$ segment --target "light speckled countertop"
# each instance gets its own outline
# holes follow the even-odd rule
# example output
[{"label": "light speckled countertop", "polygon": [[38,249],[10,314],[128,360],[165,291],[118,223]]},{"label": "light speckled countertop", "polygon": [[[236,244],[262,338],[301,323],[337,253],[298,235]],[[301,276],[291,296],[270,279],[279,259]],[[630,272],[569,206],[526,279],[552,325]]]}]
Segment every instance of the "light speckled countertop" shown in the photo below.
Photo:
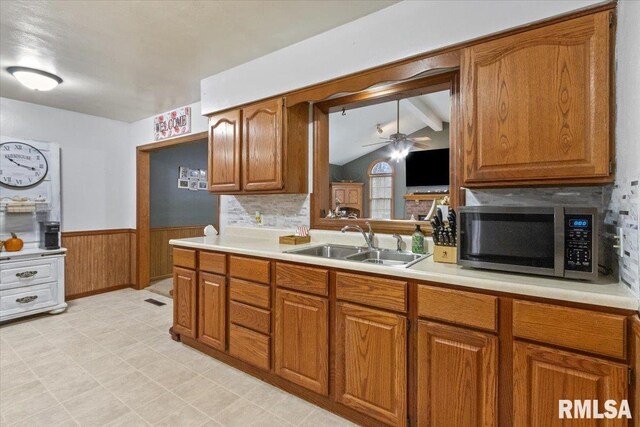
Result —
[{"label": "light speckled countertop", "polygon": [[[282,245],[278,243],[277,233],[271,234],[265,230],[247,232],[240,229],[234,229],[220,236],[169,240],[171,245],[275,259],[319,266],[332,267],[341,269],[399,277],[421,281],[427,281],[500,292],[625,309],[638,310],[639,300],[629,289],[614,278],[601,277],[597,282],[587,282],[581,281],[467,268],[452,264],[435,263],[430,257],[408,268],[401,268],[286,253],[284,251],[322,244],[328,241],[339,244],[351,244],[362,246],[363,242],[360,234],[349,233],[343,236],[338,233],[312,230],[312,243],[304,245]],[[391,236],[378,236],[379,241],[387,239]],[[388,240],[379,246],[388,247]]]}]

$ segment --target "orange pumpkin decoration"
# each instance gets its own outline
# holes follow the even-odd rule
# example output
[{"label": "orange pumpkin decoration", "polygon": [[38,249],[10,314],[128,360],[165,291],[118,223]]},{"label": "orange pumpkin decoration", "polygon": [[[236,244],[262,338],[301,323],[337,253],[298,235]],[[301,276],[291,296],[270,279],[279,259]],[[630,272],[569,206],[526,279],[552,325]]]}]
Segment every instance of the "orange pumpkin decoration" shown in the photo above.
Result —
[{"label": "orange pumpkin decoration", "polygon": [[4,241],[4,246],[6,250],[6,251],[11,252],[19,251],[23,248],[24,244],[23,240],[17,237],[18,236],[14,233],[10,233],[12,237]]}]

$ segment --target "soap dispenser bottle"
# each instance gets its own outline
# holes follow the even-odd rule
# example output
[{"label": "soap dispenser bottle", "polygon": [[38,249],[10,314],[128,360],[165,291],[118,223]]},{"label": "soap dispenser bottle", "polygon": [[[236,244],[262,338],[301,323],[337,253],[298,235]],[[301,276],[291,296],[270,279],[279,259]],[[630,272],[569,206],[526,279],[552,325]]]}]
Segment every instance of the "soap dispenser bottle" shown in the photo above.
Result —
[{"label": "soap dispenser bottle", "polygon": [[421,230],[419,224],[417,224],[414,232],[412,235],[412,252],[418,254],[425,254],[425,249],[424,245],[425,237],[424,233]]}]

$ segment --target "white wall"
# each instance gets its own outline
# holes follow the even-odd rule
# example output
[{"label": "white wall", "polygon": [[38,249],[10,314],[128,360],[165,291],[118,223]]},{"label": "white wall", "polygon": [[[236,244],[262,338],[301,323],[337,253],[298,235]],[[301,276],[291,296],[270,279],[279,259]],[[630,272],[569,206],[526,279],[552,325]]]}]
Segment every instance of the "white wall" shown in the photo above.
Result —
[{"label": "white wall", "polygon": [[429,1],[404,1],[295,44],[202,80],[201,85],[202,114],[206,114],[278,94],[432,50],[574,10],[600,2],[600,0],[567,0],[545,1],[517,0],[506,1],[500,0],[455,0],[433,0]]},{"label": "white wall", "polygon": [[[130,124],[129,138],[128,143],[125,149],[127,156],[125,172],[127,176],[127,180],[130,184],[128,187],[128,192],[124,201],[124,205],[129,223],[128,228],[136,228],[136,147],[147,144],[154,143],[154,116],[137,121]],[[200,114],[201,107],[199,101],[188,105],[191,109],[192,113],[191,122],[191,133],[198,133],[208,130],[208,118]]]},{"label": "white wall", "polygon": [[620,254],[620,279],[633,290],[640,300],[640,238],[638,230],[638,217],[640,210],[639,186],[640,172],[640,51],[637,44],[640,40],[640,2],[633,0],[623,0],[619,2],[617,32],[616,59],[616,164],[616,183],[609,209],[609,215],[620,229],[625,250]]},{"label": "white wall", "polygon": [[616,99],[617,103],[616,120],[616,147],[617,177],[622,178],[631,178],[640,176],[640,46],[640,2],[636,0],[622,0],[619,2],[616,49]]},{"label": "white wall", "polygon": [[3,135],[59,144],[61,149],[62,175],[62,231],[73,231],[116,228],[127,228],[131,226],[129,209],[123,209],[123,201],[127,199],[130,189],[130,184],[127,180],[129,167],[128,153],[126,149],[129,139],[129,124],[124,122],[2,98],[0,98],[0,128]]}]

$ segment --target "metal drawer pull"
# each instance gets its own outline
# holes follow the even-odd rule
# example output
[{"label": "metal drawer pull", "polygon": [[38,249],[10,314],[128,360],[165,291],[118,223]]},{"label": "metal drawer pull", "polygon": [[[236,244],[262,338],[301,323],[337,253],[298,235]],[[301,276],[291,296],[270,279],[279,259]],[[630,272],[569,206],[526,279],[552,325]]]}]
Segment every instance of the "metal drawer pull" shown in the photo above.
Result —
[{"label": "metal drawer pull", "polygon": [[16,273],[16,276],[21,279],[30,278],[35,276],[39,272],[35,271],[23,271],[25,272]]},{"label": "metal drawer pull", "polygon": [[28,296],[16,299],[16,302],[24,304],[25,303],[29,303],[37,299],[39,297],[36,295],[31,295],[33,296]]}]

